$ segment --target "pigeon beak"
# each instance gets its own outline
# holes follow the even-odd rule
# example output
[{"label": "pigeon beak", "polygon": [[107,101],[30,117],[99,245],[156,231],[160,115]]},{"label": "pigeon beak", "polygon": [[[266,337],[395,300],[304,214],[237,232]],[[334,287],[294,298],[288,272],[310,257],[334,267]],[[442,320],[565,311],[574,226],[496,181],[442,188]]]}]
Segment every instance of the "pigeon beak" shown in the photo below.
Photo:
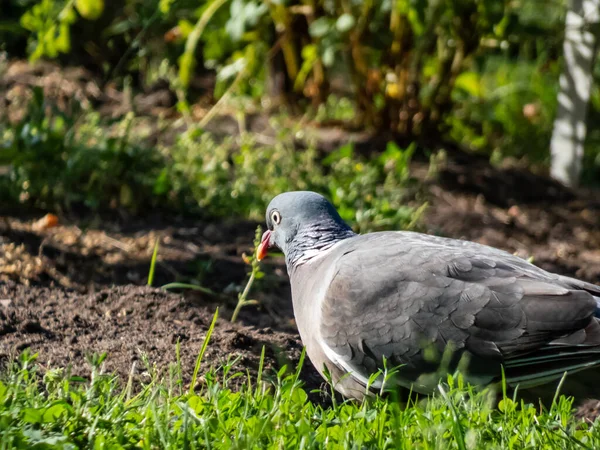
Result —
[{"label": "pigeon beak", "polygon": [[268,253],[268,250],[271,245],[270,242],[271,232],[272,231],[268,230],[263,233],[263,234],[260,245],[258,246],[257,253],[257,260],[260,261],[266,257]]}]

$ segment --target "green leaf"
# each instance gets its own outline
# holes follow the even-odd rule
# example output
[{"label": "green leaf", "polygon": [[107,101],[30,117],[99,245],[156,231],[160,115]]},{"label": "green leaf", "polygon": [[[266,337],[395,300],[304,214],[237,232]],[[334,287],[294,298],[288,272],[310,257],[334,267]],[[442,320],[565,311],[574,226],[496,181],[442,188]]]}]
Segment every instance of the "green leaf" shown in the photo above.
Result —
[{"label": "green leaf", "polygon": [[170,182],[171,183],[169,175],[170,175],[169,169],[165,167],[160,173],[156,179],[153,188],[153,194],[159,195],[166,194],[169,190],[171,186]]},{"label": "green leaf", "polygon": [[180,32],[183,39],[187,39],[187,38],[192,31],[194,27],[194,25],[188,20],[183,19],[185,20],[180,20],[178,23],[178,27]]},{"label": "green leaf", "polygon": [[318,54],[316,45],[310,44],[303,47],[301,53],[303,59],[306,60],[315,60]]},{"label": "green leaf", "polygon": [[459,89],[462,90],[468,94],[473,97],[481,97],[483,93],[482,85],[479,74],[475,72],[464,72],[458,76],[455,82],[455,89]]},{"label": "green leaf", "polygon": [[323,64],[328,67],[334,66],[333,65],[335,58],[335,52],[334,48],[331,46],[326,48],[325,47],[322,58]]},{"label": "green leaf", "polygon": [[513,401],[509,398],[505,398],[500,401],[498,405],[498,409],[502,412],[510,412],[514,410],[515,409],[515,405]]},{"label": "green leaf", "polygon": [[204,287],[192,284],[173,282],[160,287],[165,290],[174,289],[188,289],[195,290],[206,293],[212,295],[218,295],[213,291]]},{"label": "green leaf", "polygon": [[242,71],[243,71],[246,66],[246,59],[242,57],[232,63],[225,66],[221,68],[217,74],[217,80],[224,81],[233,78],[238,75]]},{"label": "green leaf", "polygon": [[191,50],[189,53],[185,53],[180,56],[179,61],[179,76],[181,83],[185,86],[189,85],[191,79],[192,73],[195,67],[195,60],[194,56]]},{"label": "green leaf", "polygon": [[189,389],[189,393],[193,395],[199,370],[211,336],[213,332],[217,322],[219,312],[219,308],[217,307],[214,314],[211,324],[208,329],[201,347],[199,354],[198,354]]},{"label": "green leaf", "polygon": [[309,31],[310,35],[317,38],[322,37],[329,33],[332,28],[332,20],[326,17],[321,17],[316,20],[310,24]]},{"label": "green leaf", "polygon": [[354,145],[351,141],[330,154],[325,159],[324,157],[323,163],[325,166],[329,166],[333,163],[341,160],[345,158],[352,158],[354,153]]},{"label": "green leaf", "polygon": [[43,413],[41,419],[43,423],[52,423],[57,421],[55,420],[64,414],[72,411],[71,406],[67,403],[63,401],[59,401],[46,409]]},{"label": "green leaf", "polygon": [[165,15],[169,13],[172,5],[175,1],[176,0],[160,0],[159,3],[159,9],[162,14]]},{"label": "green leaf", "polygon": [[43,412],[43,408],[39,409],[40,408],[24,408],[23,413],[22,420],[27,423],[31,423],[34,424],[42,422]]},{"label": "green leaf", "polygon": [[196,395],[191,395],[188,400],[188,403],[189,407],[193,409],[196,413],[199,413],[202,409],[204,405],[202,398]]},{"label": "green leaf", "polygon": [[80,15],[84,18],[88,20],[95,20],[99,18],[104,10],[104,0],[75,0],[75,6]]},{"label": "green leaf", "polygon": [[183,86],[187,88],[189,84],[195,64],[195,51],[199,40],[206,27],[210,20],[219,8],[225,4],[228,0],[213,0],[205,9],[187,38],[185,48],[184,54],[180,56],[179,62],[180,66],[179,71],[179,78]]},{"label": "green leaf", "polygon": [[346,14],[341,15],[337,20],[336,23],[336,27],[339,32],[344,33],[352,29],[354,26],[356,22],[354,17],[350,14]]},{"label": "green leaf", "polygon": [[89,381],[87,379],[80,376],[73,376],[68,379],[70,381],[68,382],[81,383],[85,383]]},{"label": "green leaf", "polygon": [[314,65],[318,58],[318,50],[316,45],[310,44],[303,47],[301,53],[303,61],[301,68],[296,79],[294,83],[294,90],[300,90],[305,83],[308,76],[312,70]]},{"label": "green leaf", "polygon": [[67,449],[75,449],[76,447],[68,442],[68,437],[61,434],[42,432],[41,430],[25,429],[23,432],[23,436],[27,438],[27,443],[31,445],[35,445],[35,448],[41,448],[50,449],[54,448]]}]

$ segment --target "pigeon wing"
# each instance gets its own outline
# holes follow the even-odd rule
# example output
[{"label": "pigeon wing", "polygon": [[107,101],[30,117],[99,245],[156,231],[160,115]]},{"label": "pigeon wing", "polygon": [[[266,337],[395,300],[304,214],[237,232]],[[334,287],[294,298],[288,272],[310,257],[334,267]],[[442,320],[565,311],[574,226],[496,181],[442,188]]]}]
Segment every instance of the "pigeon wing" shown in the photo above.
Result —
[{"label": "pigeon wing", "polygon": [[550,274],[511,254],[476,244],[409,233],[376,233],[359,237],[336,258],[334,275],[321,301],[320,337],[323,350],[336,366],[365,387],[373,374],[386,367],[399,366],[398,383],[423,392],[433,389],[439,378],[425,382],[424,374],[438,373],[443,364],[447,370],[455,370],[467,357],[469,381],[486,383],[499,378],[502,364],[515,382],[534,385],[562,375],[565,370],[578,370],[600,362],[600,328],[593,316],[597,305],[592,295],[576,285],[569,285],[568,279]]}]

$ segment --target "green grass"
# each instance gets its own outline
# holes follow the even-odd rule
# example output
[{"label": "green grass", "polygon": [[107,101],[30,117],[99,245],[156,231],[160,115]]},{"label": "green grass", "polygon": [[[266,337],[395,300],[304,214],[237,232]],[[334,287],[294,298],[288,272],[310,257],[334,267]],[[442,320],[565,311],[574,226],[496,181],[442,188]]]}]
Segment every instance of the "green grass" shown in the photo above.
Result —
[{"label": "green grass", "polygon": [[[41,376],[33,355],[25,353],[0,378],[0,448],[217,448],[222,449],[241,448],[320,448],[485,449],[600,448],[600,426],[584,424],[573,419],[570,401],[560,398],[549,411],[541,413],[532,405],[519,403],[505,397],[499,408],[494,408],[485,393],[476,393],[451,376],[436,397],[407,405],[378,397],[362,404],[346,401],[326,408],[312,403],[302,385],[298,370],[290,371],[283,368],[277,373],[261,373],[257,379],[231,370],[231,361],[219,367],[206,369],[198,360],[199,371],[194,375],[202,375],[203,384],[196,390],[185,387],[179,363],[175,360],[165,377],[160,378],[147,361],[151,382],[139,386],[100,372],[101,357],[90,358],[91,381],[69,376],[67,369],[51,369]],[[232,381],[241,377],[245,382],[238,391],[231,389]]]}]

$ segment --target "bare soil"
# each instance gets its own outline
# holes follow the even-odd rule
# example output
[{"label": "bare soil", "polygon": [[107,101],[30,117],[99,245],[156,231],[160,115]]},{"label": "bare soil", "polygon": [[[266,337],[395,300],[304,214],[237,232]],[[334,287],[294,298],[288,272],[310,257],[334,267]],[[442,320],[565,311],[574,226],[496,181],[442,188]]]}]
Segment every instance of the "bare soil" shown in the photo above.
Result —
[{"label": "bare soil", "polygon": [[[104,289],[92,294],[81,294],[74,291],[57,288],[32,286],[8,282],[0,285],[0,350],[0,361],[5,364],[27,347],[38,353],[43,367],[70,367],[70,374],[85,377],[90,377],[91,367],[88,361],[93,353],[108,353],[102,371],[118,374],[125,381],[131,376],[134,381],[149,382],[152,370],[158,370],[160,376],[167,376],[169,366],[177,363],[176,344],[180,341],[180,361],[184,382],[189,385],[197,357],[214,316],[215,308],[202,307],[195,299],[145,286],[127,285]],[[218,366],[234,360],[233,370],[256,375],[263,346],[265,350],[264,366],[267,376],[285,365],[291,370],[295,368],[302,350],[301,342],[294,333],[277,331],[267,327],[249,327],[218,318],[204,358],[206,366]],[[302,375],[308,389],[318,388],[322,381],[311,365],[306,364]],[[244,378],[236,378],[234,382],[242,383]],[[150,367],[144,361],[146,356]]]},{"label": "bare soil", "polygon": [[[267,372],[287,365],[290,370],[295,369],[301,354],[302,346],[295,329],[283,267],[279,261],[268,269],[269,274],[257,283],[261,304],[242,311],[239,323],[230,323],[230,318],[239,293],[246,281],[248,268],[241,255],[250,250],[255,224],[202,224],[191,221],[179,222],[177,226],[161,226],[158,219],[134,225],[112,224],[83,229],[69,222],[52,229],[36,230],[36,221],[4,217],[4,229],[0,224],[0,366],[15,358],[26,347],[39,354],[38,361],[45,367],[71,367],[72,374],[85,377],[92,374],[87,359],[93,353],[107,353],[104,371],[117,373],[124,381],[132,374],[142,382],[150,375],[142,360],[142,354],[166,376],[170,364],[174,364],[176,343],[181,343],[181,364],[185,382],[190,382],[195,362],[217,308],[221,310],[204,361],[205,366],[215,367],[235,359],[234,369],[256,375],[263,346]],[[156,286],[181,279],[209,288],[213,293],[189,291],[179,293],[146,286],[152,250],[157,239],[161,244],[155,278]],[[319,388],[323,381],[308,361],[303,367],[303,378],[309,389]]]}]

